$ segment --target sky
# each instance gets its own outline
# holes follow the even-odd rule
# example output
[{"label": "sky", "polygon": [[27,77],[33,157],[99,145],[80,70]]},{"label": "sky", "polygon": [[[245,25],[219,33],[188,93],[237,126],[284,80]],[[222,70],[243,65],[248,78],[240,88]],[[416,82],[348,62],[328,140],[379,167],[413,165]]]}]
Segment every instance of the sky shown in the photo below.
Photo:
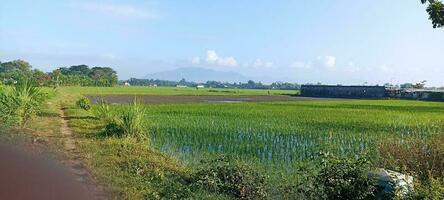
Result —
[{"label": "sky", "polygon": [[423,5],[417,0],[361,0],[357,1],[343,0],[267,0],[167,0],[121,1],[3,0],[0,4],[0,61],[4,62],[16,59],[24,59],[42,71],[51,71],[59,67],[81,64],[112,67],[117,71],[120,79],[141,78],[147,74],[184,67],[200,67],[223,71],[233,71],[262,82],[285,81],[300,83],[349,84],[374,84],[416,82],[427,80],[428,86],[444,86],[444,29],[433,29]]}]

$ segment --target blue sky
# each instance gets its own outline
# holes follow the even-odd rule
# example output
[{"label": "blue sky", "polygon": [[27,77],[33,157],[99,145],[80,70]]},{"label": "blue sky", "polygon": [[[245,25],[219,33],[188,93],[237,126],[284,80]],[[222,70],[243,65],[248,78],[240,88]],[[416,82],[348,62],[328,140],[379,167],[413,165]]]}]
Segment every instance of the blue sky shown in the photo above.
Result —
[{"label": "blue sky", "polygon": [[60,67],[78,64],[87,64],[93,66],[110,66],[117,70],[120,78],[142,77],[146,74],[183,67],[201,67],[224,71],[232,71],[267,82],[281,80],[301,83],[360,84],[366,82],[373,84],[413,82],[428,80],[428,85],[444,85],[444,29],[433,29],[423,5],[417,0],[362,0],[358,1],[342,0],[283,1],[239,0],[214,1],[210,0],[142,1],[42,1],[5,0],[0,5],[0,61],[24,59],[32,63],[34,67],[47,71]]}]

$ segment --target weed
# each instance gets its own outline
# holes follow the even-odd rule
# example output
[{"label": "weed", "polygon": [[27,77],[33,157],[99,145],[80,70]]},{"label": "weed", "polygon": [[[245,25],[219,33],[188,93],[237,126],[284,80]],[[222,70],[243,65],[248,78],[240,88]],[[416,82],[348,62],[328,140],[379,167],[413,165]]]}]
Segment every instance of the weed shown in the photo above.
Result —
[{"label": "weed", "polygon": [[76,101],[76,105],[80,108],[86,111],[88,111],[92,108],[91,107],[89,99],[83,96]]}]

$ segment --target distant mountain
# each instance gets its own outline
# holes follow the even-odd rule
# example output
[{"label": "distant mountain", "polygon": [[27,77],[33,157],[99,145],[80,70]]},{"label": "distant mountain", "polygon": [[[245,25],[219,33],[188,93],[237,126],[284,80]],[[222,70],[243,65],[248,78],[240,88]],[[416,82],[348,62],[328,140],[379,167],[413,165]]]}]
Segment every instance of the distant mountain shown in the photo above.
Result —
[{"label": "distant mountain", "polygon": [[188,81],[201,82],[211,81],[232,82],[245,82],[249,80],[248,78],[238,73],[234,72],[225,72],[202,68],[192,67],[185,67],[187,68],[182,68],[154,73],[146,75],[144,78],[149,79],[156,79],[165,80],[178,81],[183,78]]}]

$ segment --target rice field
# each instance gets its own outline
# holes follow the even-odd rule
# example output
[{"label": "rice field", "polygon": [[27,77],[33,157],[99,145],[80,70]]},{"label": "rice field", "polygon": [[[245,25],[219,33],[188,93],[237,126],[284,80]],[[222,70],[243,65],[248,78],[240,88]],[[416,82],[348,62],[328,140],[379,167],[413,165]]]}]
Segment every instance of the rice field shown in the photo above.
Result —
[{"label": "rice field", "polygon": [[[195,163],[204,157],[219,154],[226,154],[239,157],[248,162],[264,166],[285,166],[309,159],[313,155],[320,151],[327,151],[342,155],[351,155],[365,151],[373,151],[375,142],[388,137],[395,137],[401,140],[408,137],[418,137],[426,139],[432,135],[442,133],[444,129],[444,103],[395,100],[357,100],[343,101],[306,101],[238,103],[234,104],[224,103],[161,104],[151,105],[145,105],[147,112],[145,123],[150,126],[151,138],[151,144],[154,148],[178,158],[188,163]],[[114,105],[116,111],[126,105]]]},{"label": "rice field", "polygon": [[277,90],[273,89],[269,90],[261,89],[246,89],[224,88],[202,88],[198,89],[191,87],[184,88],[170,87],[158,87],[138,86],[124,87],[126,86],[108,87],[90,87],[70,86],[68,87],[63,87],[59,88],[60,92],[66,95],[72,94],[93,95],[183,95],[187,96],[210,95],[253,95],[294,95],[299,94],[299,90]]}]

